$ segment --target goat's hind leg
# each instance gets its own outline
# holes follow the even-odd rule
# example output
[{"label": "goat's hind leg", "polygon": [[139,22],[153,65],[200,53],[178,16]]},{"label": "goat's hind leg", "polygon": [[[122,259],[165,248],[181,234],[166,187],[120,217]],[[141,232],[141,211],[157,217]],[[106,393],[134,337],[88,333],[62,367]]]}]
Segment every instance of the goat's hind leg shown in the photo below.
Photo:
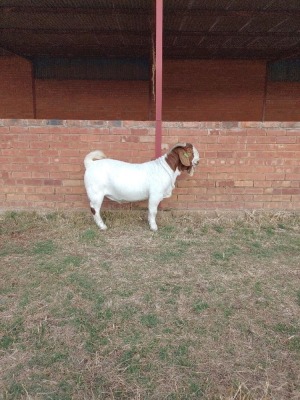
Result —
[{"label": "goat's hind leg", "polygon": [[106,230],[107,228],[107,227],[103,221],[100,214],[100,211],[103,200],[103,198],[102,197],[101,201],[94,202],[90,202],[91,211],[93,215],[95,223],[96,223],[98,227],[102,230]]}]

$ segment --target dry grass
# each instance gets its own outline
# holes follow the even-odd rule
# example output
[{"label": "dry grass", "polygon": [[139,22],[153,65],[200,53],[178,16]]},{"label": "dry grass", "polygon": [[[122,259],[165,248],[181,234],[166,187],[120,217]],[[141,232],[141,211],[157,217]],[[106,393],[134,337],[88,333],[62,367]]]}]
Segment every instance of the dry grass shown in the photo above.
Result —
[{"label": "dry grass", "polygon": [[0,215],[0,318],[0,399],[45,399],[49,400],[86,399],[200,399],[239,400],[300,399],[300,216],[284,213],[270,214],[176,215],[161,213],[159,219],[160,230],[155,234],[149,231],[144,213],[128,212],[105,213],[109,230],[104,233],[97,229],[89,214],[51,214],[43,215],[14,212]]}]

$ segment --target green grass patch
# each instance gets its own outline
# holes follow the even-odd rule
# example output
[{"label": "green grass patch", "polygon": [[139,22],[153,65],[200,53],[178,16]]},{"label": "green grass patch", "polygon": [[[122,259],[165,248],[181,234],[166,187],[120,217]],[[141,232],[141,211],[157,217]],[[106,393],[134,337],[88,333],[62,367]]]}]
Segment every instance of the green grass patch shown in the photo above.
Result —
[{"label": "green grass patch", "polygon": [[192,310],[193,308],[193,311],[197,313],[201,313],[209,308],[209,304],[206,302],[199,300],[197,300],[193,305]]},{"label": "green grass patch", "polygon": [[80,238],[82,242],[89,243],[94,242],[99,235],[96,231],[95,229],[90,228],[84,231],[84,232],[80,234]]},{"label": "green grass patch", "polygon": [[35,213],[10,213],[0,215],[0,358],[0,392],[4,400],[43,399],[47,400],[108,399],[133,399],[278,400],[297,397],[300,386],[300,333],[299,322],[300,290],[297,275],[300,262],[300,216],[247,214],[243,217],[183,215],[179,216],[160,212],[158,234],[149,231],[145,217],[131,212],[108,212],[104,214],[110,228],[105,233],[97,229],[89,213],[70,214],[52,213],[42,216]]},{"label": "green grass patch", "polygon": [[290,338],[288,345],[289,349],[292,351],[294,351],[300,353],[300,336],[297,336]]},{"label": "green grass patch", "polygon": [[2,334],[0,340],[0,349],[2,349],[7,350],[12,348],[16,343],[20,342],[20,337],[24,330],[24,322],[22,317],[18,316],[13,319],[12,322],[8,323],[1,323],[0,327],[1,329]]},{"label": "green grass patch", "polygon": [[153,314],[148,314],[146,315],[142,315],[141,317],[141,321],[142,325],[146,326],[148,328],[153,328],[157,326],[160,322],[160,321],[157,315]]},{"label": "green grass patch", "polygon": [[36,255],[51,255],[57,250],[56,246],[52,240],[46,240],[44,241],[40,241],[36,243],[35,244],[33,248],[33,253]]},{"label": "green grass patch", "polygon": [[279,323],[274,326],[275,333],[276,332],[291,335],[296,335],[294,334],[300,333],[300,329],[293,325],[288,325],[284,323]]},{"label": "green grass patch", "polygon": [[22,254],[26,253],[26,248],[23,246],[18,244],[12,243],[5,243],[0,249],[0,258],[1,256],[16,255],[22,255]]}]

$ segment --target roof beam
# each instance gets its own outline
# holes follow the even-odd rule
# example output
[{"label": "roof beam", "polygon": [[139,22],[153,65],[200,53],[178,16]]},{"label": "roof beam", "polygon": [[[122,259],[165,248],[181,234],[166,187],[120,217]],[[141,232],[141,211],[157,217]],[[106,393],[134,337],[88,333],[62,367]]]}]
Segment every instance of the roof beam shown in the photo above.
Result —
[{"label": "roof beam", "polygon": [[25,49],[22,45],[13,47],[4,45],[0,43],[0,47],[5,50],[13,54],[21,56],[29,59],[33,59],[38,56],[61,57],[113,57],[128,57],[132,56],[145,58],[149,57],[149,51],[143,46],[137,46],[131,47],[125,46],[121,48],[120,46],[116,47],[101,47],[101,48],[94,46],[89,47],[85,46],[80,47],[75,45],[67,50],[62,46],[56,46],[46,47],[42,45],[37,45],[36,47],[32,47]]},{"label": "roof beam", "polygon": [[200,36],[217,37],[222,36],[247,37],[245,38],[251,37],[255,38],[260,37],[277,37],[281,38],[282,37],[286,38],[293,37],[300,38],[300,31],[294,32],[283,32],[261,31],[252,32],[242,31],[208,31],[210,30],[204,31],[184,31],[168,30],[164,30],[165,35],[187,36],[194,37]]},{"label": "roof beam", "polygon": [[124,35],[143,36],[147,36],[151,34],[151,30],[145,30],[139,31],[139,30],[105,29],[67,29],[53,28],[49,29],[41,28],[16,28],[10,27],[8,28],[0,28],[0,33],[6,33],[4,32],[14,33],[18,33],[25,32],[37,34],[51,34],[58,35],[81,34],[95,34],[111,36],[120,34]]},{"label": "roof beam", "polygon": [[300,58],[300,52],[299,43],[296,44],[288,50],[286,51],[281,51],[279,55],[275,58],[275,57],[270,60],[272,61],[276,61],[289,59],[293,59]]},{"label": "roof beam", "polygon": [[[28,14],[37,13],[84,14],[95,14],[95,13],[103,15],[126,15],[143,14],[151,16],[152,15],[152,11],[151,7],[147,8],[117,8],[109,7],[111,8],[95,7],[61,7],[24,6],[0,6],[0,10],[4,13],[24,13]],[[267,17],[276,16],[281,16],[300,17],[300,9],[282,9],[260,10],[235,10],[217,9],[215,8],[210,10],[195,8],[167,8],[163,11],[165,16],[185,16],[224,17],[259,17],[263,16]]]},{"label": "roof beam", "polygon": [[6,45],[7,44],[0,43],[0,49],[4,52],[8,54],[13,55],[19,56],[21,54],[19,54],[13,49]]},{"label": "roof beam", "polygon": [[[111,36],[116,35],[149,36],[151,33],[150,29],[148,30],[123,30],[111,29],[107,30],[103,29],[63,29],[27,28],[0,28],[0,33],[25,33],[59,35],[82,34],[95,34]],[[300,38],[300,31],[294,32],[283,32],[261,31],[254,32],[236,31],[184,31],[170,30],[166,29],[164,32],[164,36],[170,35],[177,36],[193,37],[202,36],[211,37],[228,36],[252,38],[268,37],[289,38]]]},{"label": "roof beam", "polygon": [[164,47],[164,53],[168,59],[182,59],[186,58],[195,59],[240,59],[271,60],[271,61],[290,58],[299,58],[300,52],[295,50],[295,48],[293,52],[283,51],[279,53],[278,49],[270,48],[267,50],[263,49],[258,50],[246,49],[242,47],[235,47],[224,49],[218,48],[216,53],[216,48],[201,48],[196,50],[184,47],[180,47],[180,52],[177,47],[175,50],[173,47]]},{"label": "roof beam", "polygon": [[93,15],[97,14],[102,15],[130,15],[143,14],[151,16],[151,9],[145,8],[116,8],[112,7],[108,8],[98,7],[64,7],[50,6],[46,7],[36,6],[0,6],[0,10],[4,13],[9,14],[15,13],[30,14],[69,14],[82,14]]}]

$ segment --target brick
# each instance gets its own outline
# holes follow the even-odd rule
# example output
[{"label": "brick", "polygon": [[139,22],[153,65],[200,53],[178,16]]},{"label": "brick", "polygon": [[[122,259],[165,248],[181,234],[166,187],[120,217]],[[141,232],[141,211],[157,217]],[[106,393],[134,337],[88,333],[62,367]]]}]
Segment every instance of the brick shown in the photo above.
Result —
[{"label": "brick", "polygon": [[234,181],[234,186],[237,187],[253,187],[254,185],[253,181],[241,180],[243,181]]},{"label": "brick", "polygon": [[48,179],[46,179],[43,181],[44,185],[53,186],[60,186],[62,185],[62,181],[60,180]]},{"label": "brick", "polygon": [[216,136],[207,137],[211,140],[210,141],[209,143],[213,143],[216,142],[222,144],[228,144],[230,145],[237,144],[239,140],[240,142],[240,138],[237,139],[235,136],[229,136],[225,135],[227,136],[222,136],[214,137]]},{"label": "brick", "polygon": [[55,126],[30,126],[29,129],[30,132],[36,134],[48,134],[53,132],[53,133],[57,134],[66,132],[66,128],[65,127]]},{"label": "brick", "polygon": [[155,141],[155,137],[153,136],[144,136],[140,137],[140,142],[143,143],[154,143]]},{"label": "brick", "polygon": [[264,188],[273,186],[272,185],[272,181],[267,181],[261,180],[259,181],[254,181],[254,187],[259,187]]},{"label": "brick", "polygon": [[266,130],[264,129],[246,129],[246,134],[249,136],[266,136]]},{"label": "brick", "polygon": [[186,202],[184,201],[190,202],[194,202],[195,200],[195,196],[193,195],[188,194],[186,195],[182,194],[178,194],[178,201],[181,202]]},{"label": "brick", "polygon": [[71,186],[65,187],[67,186],[59,187],[55,188],[55,192],[57,193],[68,194],[80,194],[85,196],[86,195],[86,191],[85,190],[84,185],[79,185],[81,186]]},{"label": "brick", "polygon": [[83,184],[79,181],[77,180],[73,180],[67,179],[69,180],[64,180],[63,182],[63,186],[80,186],[78,185]]},{"label": "brick", "polygon": [[233,158],[234,153],[229,151],[218,151],[217,153],[217,157],[220,158]]},{"label": "brick", "polygon": [[136,128],[132,128],[131,130],[130,128],[130,136],[145,136],[150,134],[149,129]]},{"label": "brick", "polygon": [[47,196],[47,201],[52,201],[56,203],[60,202],[64,202],[65,200],[65,196],[63,195],[58,195],[56,192],[55,194],[51,194]]},{"label": "brick", "polygon": [[[31,157],[30,159],[31,163],[36,164],[41,164],[46,165],[44,164],[49,164],[50,159],[48,158],[50,157]],[[18,162],[20,162],[20,158],[17,158]]]},{"label": "brick", "polygon": [[[79,139],[82,142],[99,142],[100,136],[98,135],[94,135],[88,134],[90,135],[81,135]],[[67,140],[71,142],[70,138],[69,140],[68,138]]]},{"label": "brick", "polygon": [[35,187],[34,189],[35,193],[36,193],[50,194],[55,193],[53,192],[59,188],[54,188],[54,186],[38,186],[40,187]]},{"label": "brick", "polygon": [[[249,136],[245,138],[245,143],[250,144],[273,144],[278,143],[276,139],[277,139],[276,137],[264,136]],[[247,147],[248,149],[248,146]]]},{"label": "brick", "polygon": [[0,126],[0,134],[1,136],[7,133],[9,133],[10,129],[9,127],[5,126]]},{"label": "brick", "polygon": [[45,200],[45,195],[42,195],[37,194],[33,195],[26,195],[26,200],[36,202],[36,201]]},{"label": "brick", "polygon": [[62,171],[73,171],[71,172],[77,171],[81,171],[83,167],[82,168],[82,164],[74,163],[74,161],[69,164],[59,164],[59,170]]},{"label": "brick", "polygon": [[228,130],[223,133],[224,134],[226,134],[228,136],[232,136],[236,137],[245,136],[247,135],[247,131],[245,130],[240,130],[236,129],[234,130]]},{"label": "brick", "polygon": [[64,201],[69,202],[79,201],[78,202],[82,201],[82,196],[80,195],[72,194],[68,194],[64,196]]},{"label": "brick", "polygon": [[263,188],[253,187],[245,187],[244,192],[246,194],[262,194],[264,193],[264,189]]},{"label": "brick", "polygon": [[48,149],[50,144],[45,141],[38,141],[40,142],[35,141],[31,141],[30,143],[30,147],[33,149]]},{"label": "brick", "polygon": [[208,129],[208,135],[219,136],[221,133],[222,132],[218,129]]},{"label": "brick", "polygon": [[14,202],[18,201],[20,202],[24,200],[25,200],[25,194],[21,194],[10,193],[6,194],[7,201],[10,202],[10,201]]},{"label": "brick", "polygon": [[276,142],[279,143],[296,143],[296,136],[277,136],[276,138]]},{"label": "brick", "polygon": [[250,172],[248,173],[239,173],[239,170],[235,175],[235,180],[240,181],[258,181],[265,180],[265,174],[261,173]]},{"label": "brick", "polygon": [[232,180],[226,180],[224,181],[220,181],[216,182],[216,186],[219,187],[233,187],[235,186],[235,182]]},{"label": "brick", "polygon": [[269,173],[267,174],[266,175],[266,180],[272,180],[270,181],[277,180],[285,180],[285,174],[283,173]]},{"label": "brick", "polygon": [[300,194],[300,188],[282,188],[281,191],[283,195],[286,194],[286,195],[291,194],[293,195]]},{"label": "brick", "polygon": [[30,173],[32,172],[28,172],[16,171],[17,172],[12,172],[11,176],[14,178],[30,178],[32,174]]},{"label": "brick", "polygon": [[284,129],[273,129],[271,128],[266,130],[266,134],[269,136],[281,137],[287,135],[287,131]]},{"label": "brick", "polygon": [[247,202],[245,203],[245,207],[243,208],[250,210],[263,210],[263,202],[261,202],[255,201],[257,202],[252,201],[251,202]]}]

